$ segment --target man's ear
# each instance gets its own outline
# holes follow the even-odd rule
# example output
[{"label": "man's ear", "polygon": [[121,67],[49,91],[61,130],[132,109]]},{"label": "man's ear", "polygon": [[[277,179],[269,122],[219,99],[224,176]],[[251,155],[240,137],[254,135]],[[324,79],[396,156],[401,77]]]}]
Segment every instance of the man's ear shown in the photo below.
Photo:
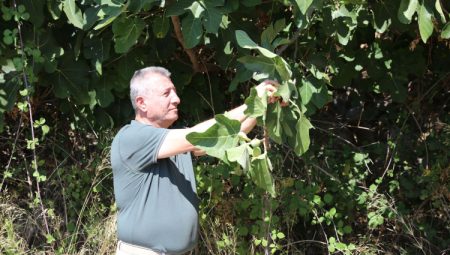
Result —
[{"label": "man's ear", "polygon": [[147,107],[144,97],[140,96],[138,96],[135,98],[136,108],[138,108],[140,110],[145,112],[147,109]]}]

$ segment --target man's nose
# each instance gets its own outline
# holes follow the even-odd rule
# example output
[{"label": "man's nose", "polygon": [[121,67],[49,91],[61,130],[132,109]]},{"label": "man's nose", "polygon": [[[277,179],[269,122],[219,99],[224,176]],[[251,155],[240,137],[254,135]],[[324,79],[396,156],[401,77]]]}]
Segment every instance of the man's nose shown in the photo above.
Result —
[{"label": "man's nose", "polygon": [[174,93],[172,99],[172,103],[173,103],[177,105],[179,104],[181,100],[180,99],[176,93]]}]

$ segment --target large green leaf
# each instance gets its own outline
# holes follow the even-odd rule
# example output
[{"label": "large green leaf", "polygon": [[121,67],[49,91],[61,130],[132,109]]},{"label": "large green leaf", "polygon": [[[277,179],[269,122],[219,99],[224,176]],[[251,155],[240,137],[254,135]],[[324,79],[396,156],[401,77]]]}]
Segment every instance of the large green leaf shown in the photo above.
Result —
[{"label": "large green leaf", "polygon": [[257,157],[254,157],[251,162],[251,166],[252,166],[249,172],[250,176],[257,186],[265,190],[270,193],[272,197],[276,196],[275,188],[272,176],[270,172],[270,163],[269,158],[268,158],[266,153],[264,153]]},{"label": "large green leaf", "polygon": [[440,0],[435,0],[435,8],[438,13],[442,23],[445,23],[446,22],[446,18],[440,2]]},{"label": "large green leaf", "polygon": [[294,91],[295,93],[294,95],[296,96],[296,90],[294,82],[291,80],[284,80],[278,88],[275,94],[276,96],[280,96],[284,102],[289,102],[289,100],[291,96],[291,95]]},{"label": "large green leaf", "polygon": [[250,160],[250,156],[249,152],[252,150],[247,143],[244,143],[237,147],[231,148],[226,150],[226,154],[227,158],[230,162],[236,162],[241,166],[245,173],[249,171],[251,167]]},{"label": "large green leaf", "polygon": [[65,54],[58,67],[56,71],[52,74],[51,79],[54,93],[57,98],[73,98],[75,103],[80,104],[90,104],[90,97],[88,93],[89,83],[89,68],[86,62],[82,60],[76,61],[73,55],[69,54]]},{"label": "large green leaf", "polygon": [[262,46],[267,47],[271,47],[272,42],[274,41],[277,36],[282,30],[286,28],[285,19],[283,18],[276,21],[275,24],[270,24],[261,34],[261,42]]},{"label": "large green leaf", "polygon": [[277,72],[281,79],[281,80],[286,81],[291,79],[292,73],[290,66],[282,57],[276,56],[278,57],[273,58]]},{"label": "large green leaf", "polygon": [[83,14],[76,4],[76,0],[64,0],[63,3],[63,9],[70,23],[76,27],[82,30],[86,23],[83,17]]},{"label": "large green leaf", "polygon": [[200,41],[202,37],[203,31],[201,21],[201,19],[197,18],[195,18],[190,12],[187,16],[182,19],[182,33],[184,38],[184,42],[187,49],[192,48],[196,46]]},{"label": "large green leaf", "polygon": [[321,85],[317,88],[317,93],[314,93],[311,99],[311,102],[319,109],[320,109],[331,100],[331,97],[328,92],[328,89],[325,83],[321,81]]},{"label": "large green leaf", "polygon": [[124,53],[128,51],[131,47],[137,43],[137,41],[141,34],[146,24],[140,19],[136,17],[132,18],[126,18],[124,15],[117,20],[113,23],[112,30],[114,34],[115,48],[116,53]]},{"label": "large green leaf", "polygon": [[428,5],[426,0],[424,0],[424,2],[420,5],[419,9],[418,18],[419,29],[422,41],[426,43],[428,39],[431,35],[433,32],[434,26],[433,28],[433,23],[432,19],[433,17],[433,13],[430,9]]},{"label": "large green leaf", "polygon": [[63,10],[63,3],[59,1],[55,0],[47,0],[47,8],[49,12],[54,20],[58,20]]},{"label": "large green leaf", "polygon": [[206,15],[203,22],[206,32],[211,33],[217,33],[219,28],[222,21],[222,16],[224,15],[220,9],[216,7],[216,4],[212,4],[209,2],[205,2],[206,10]]},{"label": "large green leaf", "polygon": [[401,23],[408,24],[411,22],[412,17],[416,11],[418,6],[418,0],[401,0],[400,7],[399,7],[397,16]]},{"label": "large green leaf", "polygon": [[264,121],[265,119],[265,115],[267,108],[267,94],[265,94],[262,98],[257,95],[257,92],[255,88],[252,88],[249,96],[245,101],[246,106],[247,104],[247,109],[245,110],[245,114],[250,117],[257,118],[262,116]]},{"label": "large green leaf", "polygon": [[194,4],[195,1],[189,0],[180,0],[178,1],[171,1],[169,6],[167,8],[167,16],[179,16],[186,12],[192,4]]},{"label": "large green leaf", "polygon": [[302,114],[301,114],[296,126],[297,132],[296,138],[295,141],[296,141],[294,150],[297,155],[299,156],[303,154],[308,150],[310,145],[310,141],[309,130],[313,127],[308,119]]},{"label": "large green leaf", "polygon": [[317,89],[316,88],[311,82],[309,79],[302,79],[302,85],[299,90],[299,92],[303,106],[309,103],[313,95],[313,94],[317,93]]},{"label": "large green leaf", "polygon": [[263,56],[245,56],[240,58],[239,57],[238,61],[244,64],[245,68],[247,68],[247,69],[255,72],[267,74],[267,76],[272,77],[274,76],[275,68],[275,64],[271,58],[267,58]]},{"label": "large green leaf", "polygon": [[450,37],[450,22],[448,22],[444,27],[442,30],[441,35],[441,37],[445,39],[449,39]]},{"label": "large green leaf", "polygon": [[170,26],[169,18],[165,17],[157,17],[153,20],[152,25],[153,34],[154,34],[156,38],[164,38],[167,34],[169,30]]},{"label": "large green leaf", "polygon": [[263,55],[266,57],[271,58],[277,57],[277,55],[269,50],[259,46],[250,38],[246,32],[241,30],[237,30],[235,33],[237,42],[240,47],[244,48],[257,50]]},{"label": "large green leaf", "polygon": [[276,143],[281,144],[282,142],[282,125],[281,123],[283,122],[282,115],[282,110],[279,102],[278,102],[268,105],[268,108],[266,116],[266,125],[270,138],[274,140]]},{"label": "large green leaf", "polygon": [[133,12],[137,12],[141,10],[142,9],[146,9],[151,7],[151,6],[156,4],[160,2],[157,0],[132,0],[128,1],[129,4],[128,9],[132,11]]},{"label": "large green leaf", "polygon": [[228,162],[226,155],[226,151],[237,146],[239,140],[240,124],[239,120],[233,120],[226,117],[225,115],[220,114],[215,116],[216,123],[203,133],[193,132],[187,135],[186,137],[189,142],[198,148],[204,150],[207,154],[211,156],[216,157],[226,162]]},{"label": "large green leaf", "polygon": [[124,12],[125,12],[129,2],[127,2],[127,4],[120,5],[116,5],[116,4],[111,2],[111,3],[106,4],[101,6],[99,11],[97,15],[98,15],[100,22],[93,29],[98,30],[110,24]]},{"label": "large green leaf", "polygon": [[303,14],[306,14],[306,12],[313,2],[313,0],[295,0],[296,3],[298,7]]}]

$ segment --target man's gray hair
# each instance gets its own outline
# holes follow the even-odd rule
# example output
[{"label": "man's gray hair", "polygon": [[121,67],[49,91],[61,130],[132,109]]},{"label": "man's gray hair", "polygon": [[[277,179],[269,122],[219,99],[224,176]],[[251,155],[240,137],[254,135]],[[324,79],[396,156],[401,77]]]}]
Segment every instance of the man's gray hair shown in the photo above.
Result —
[{"label": "man's gray hair", "polygon": [[170,78],[171,74],[166,68],[162,67],[155,66],[151,66],[136,71],[130,81],[130,99],[134,110],[136,111],[136,105],[135,101],[137,96],[141,95],[147,92],[151,84],[146,82],[151,75],[160,75],[165,77]]}]

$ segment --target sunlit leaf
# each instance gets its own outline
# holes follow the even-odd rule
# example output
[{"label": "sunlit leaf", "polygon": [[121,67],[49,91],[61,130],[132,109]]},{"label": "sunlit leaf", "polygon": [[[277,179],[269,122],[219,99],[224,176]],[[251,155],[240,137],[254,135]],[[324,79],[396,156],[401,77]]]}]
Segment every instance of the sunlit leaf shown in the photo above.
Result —
[{"label": "sunlit leaf", "polygon": [[441,5],[440,0],[435,0],[435,8],[438,13],[442,23],[445,23],[446,22],[446,18]]},{"label": "sunlit leaf", "polygon": [[83,28],[85,24],[85,20],[83,18],[83,14],[76,4],[76,0],[64,0],[63,3],[63,9],[67,17],[71,24],[80,29],[84,29]]},{"label": "sunlit leaf", "polygon": [[296,1],[298,7],[303,14],[306,14],[306,12],[311,5],[313,1],[314,0],[295,0],[295,3]]},{"label": "sunlit leaf", "polygon": [[309,149],[310,143],[309,131],[313,127],[308,119],[302,114],[298,120],[296,127],[297,131],[296,140],[296,144],[294,149],[295,153],[299,156],[303,154]]},{"label": "sunlit leaf", "polygon": [[445,39],[449,39],[450,37],[450,22],[448,22],[444,27],[442,30],[441,35],[441,37]]},{"label": "sunlit leaf", "polygon": [[219,114],[215,116],[216,123],[203,133],[193,132],[186,136],[187,140],[198,148],[204,150],[207,154],[211,156],[216,157],[226,162],[228,162],[226,155],[226,150],[236,147],[238,143],[239,139],[238,135],[240,131],[240,122],[237,120],[233,120],[228,118],[224,115]]},{"label": "sunlit leaf", "polygon": [[302,102],[304,105],[308,104],[311,99],[313,95],[313,94],[317,92],[317,90],[311,82],[307,79],[302,79],[302,86],[300,87],[299,92]]},{"label": "sunlit leaf", "polygon": [[418,6],[418,0],[401,0],[400,7],[399,7],[397,16],[401,23],[408,24],[411,22],[412,17],[416,11]]},{"label": "sunlit leaf", "polygon": [[257,157],[253,158],[251,162],[252,166],[249,172],[250,176],[257,186],[265,190],[270,193],[272,197],[276,196],[275,188],[272,176],[270,172],[270,163],[269,158],[268,158],[266,153],[264,153]]},{"label": "sunlit leaf", "polygon": [[237,30],[235,33],[237,42],[240,47],[244,48],[257,50],[266,57],[271,58],[277,57],[277,55],[270,51],[264,48],[259,46],[248,36],[246,32],[241,30]]},{"label": "sunlit leaf", "polygon": [[249,151],[251,151],[251,149],[248,144],[245,143],[237,147],[231,148],[226,150],[226,155],[229,161],[232,162],[236,162],[241,166],[244,171],[245,172],[249,171],[251,166],[250,163],[250,156]]},{"label": "sunlit leaf", "polygon": [[264,120],[265,119],[265,115],[267,108],[267,96],[265,93],[263,98],[259,97],[257,93],[256,89],[252,88],[249,96],[245,101],[246,106],[247,104],[247,109],[245,110],[245,114],[250,117],[256,118],[262,116]]},{"label": "sunlit leaf", "polygon": [[428,39],[431,35],[433,32],[434,27],[433,24],[432,19],[433,15],[432,11],[430,11],[428,6],[426,5],[426,1],[419,6],[418,20],[420,35],[423,42],[426,43]]}]

